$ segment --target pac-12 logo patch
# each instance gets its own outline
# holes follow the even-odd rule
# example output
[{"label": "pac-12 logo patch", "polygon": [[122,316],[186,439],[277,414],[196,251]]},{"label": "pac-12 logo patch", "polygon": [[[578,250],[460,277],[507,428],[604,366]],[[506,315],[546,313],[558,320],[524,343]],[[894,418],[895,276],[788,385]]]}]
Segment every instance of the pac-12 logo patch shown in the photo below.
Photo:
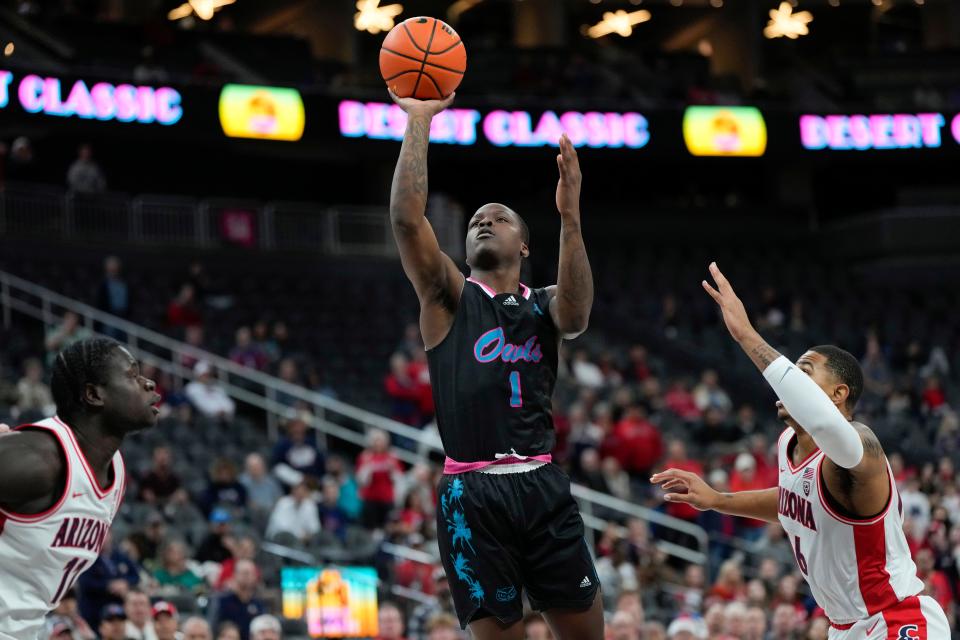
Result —
[{"label": "pac-12 logo patch", "polygon": [[914,624],[908,624],[900,626],[898,633],[897,640],[916,640],[920,638],[918,625]]},{"label": "pac-12 logo patch", "polygon": [[502,602],[509,602],[513,600],[517,597],[517,592],[515,586],[509,586],[507,587],[501,587],[497,589],[496,596],[497,601]]}]

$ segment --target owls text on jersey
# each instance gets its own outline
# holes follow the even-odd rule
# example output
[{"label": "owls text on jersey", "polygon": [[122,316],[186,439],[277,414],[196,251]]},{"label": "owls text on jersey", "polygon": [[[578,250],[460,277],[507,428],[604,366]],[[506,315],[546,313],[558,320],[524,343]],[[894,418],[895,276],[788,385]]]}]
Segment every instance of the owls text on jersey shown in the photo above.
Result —
[{"label": "owls text on jersey", "polygon": [[107,488],[101,487],[80,448],[72,429],[56,417],[17,428],[48,431],[57,439],[66,462],[65,483],[62,495],[50,509],[38,514],[18,514],[0,509],[0,613],[0,638],[7,636],[19,639],[35,638],[43,628],[44,616],[55,607],[81,574],[95,562],[123,498],[125,486],[125,468],[120,452],[114,453],[112,481]]},{"label": "owls text on jersey", "polygon": [[866,519],[853,518],[843,514],[832,504],[822,479],[823,452],[817,449],[797,465],[793,465],[791,453],[797,441],[793,429],[786,429],[780,438],[778,445],[779,484],[778,491],[778,513],[799,567],[807,581],[817,602],[824,610],[835,629],[842,629],[873,616],[894,610],[904,601],[923,592],[923,583],[919,580],[903,531],[902,505],[889,468],[890,495],[886,508],[874,517]]},{"label": "owls text on jersey", "polygon": [[550,293],[545,289],[532,289],[521,283],[518,292],[498,293],[484,283],[472,278],[466,278],[450,330],[442,341],[427,352],[427,356],[439,430],[447,457],[460,462],[487,461],[513,450],[524,456],[549,454],[555,442],[552,414],[552,395],[556,379],[560,338],[549,312]]}]

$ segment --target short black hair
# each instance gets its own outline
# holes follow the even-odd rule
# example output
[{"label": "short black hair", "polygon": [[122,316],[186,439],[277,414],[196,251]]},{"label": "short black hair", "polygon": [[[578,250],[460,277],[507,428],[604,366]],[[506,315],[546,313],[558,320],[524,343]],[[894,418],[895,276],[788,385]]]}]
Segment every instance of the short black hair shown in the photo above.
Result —
[{"label": "short black hair", "polygon": [[827,357],[826,366],[834,376],[849,388],[849,393],[846,403],[847,407],[852,410],[856,405],[863,391],[864,385],[864,379],[862,369],[857,358],[847,351],[834,345],[818,345],[809,350]]},{"label": "short black hair", "polygon": [[122,346],[117,341],[105,338],[90,338],[74,343],[59,353],[54,362],[52,374],[51,389],[58,415],[69,420],[81,414],[86,408],[83,398],[87,384],[101,385],[106,383],[108,375],[108,361],[114,350]]}]

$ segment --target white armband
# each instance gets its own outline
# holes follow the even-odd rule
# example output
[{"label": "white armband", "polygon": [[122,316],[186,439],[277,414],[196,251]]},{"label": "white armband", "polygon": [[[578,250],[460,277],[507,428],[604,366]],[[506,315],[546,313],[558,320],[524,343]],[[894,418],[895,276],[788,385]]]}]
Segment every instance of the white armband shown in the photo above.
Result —
[{"label": "white armband", "polygon": [[764,376],[792,418],[806,431],[810,434],[817,445],[831,461],[841,467],[851,469],[861,462],[864,452],[860,434],[842,414],[818,385],[784,356],[780,356],[763,371]]}]

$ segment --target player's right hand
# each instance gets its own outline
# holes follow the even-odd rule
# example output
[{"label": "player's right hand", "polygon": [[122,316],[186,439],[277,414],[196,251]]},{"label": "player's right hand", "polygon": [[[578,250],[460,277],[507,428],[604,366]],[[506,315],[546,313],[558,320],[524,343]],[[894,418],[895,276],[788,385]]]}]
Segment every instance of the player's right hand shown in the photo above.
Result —
[{"label": "player's right hand", "polygon": [[422,114],[432,117],[446,109],[451,105],[455,97],[455,92],[443,100],[422,100],[410,97],[402,98],[396,95],[392,90],[388,89],[388,92],[395,103],[409,115]]},{"label": "player's right hand", "polygon": [[737,296],[729,282],[719,269],[714,261],[709,266],[709,271],[716,284],[716,288],[710,285],[706,279],[702,281],[703,288],[714,300],[718,304],[724,321],[730,334],[738,343],[750,336],[756,334],[743,304]]},{"label": "player's right hand", "polygon": [[662,484],[662,488],[667,492],[663,499],[668,502],[686,503],[701,511],[713,509],[718,503],[720,494],[706,483],[703,479],[693,473],[677,469],[669,469],[651,477],[651,482],[655,484]]},{"label": "player's right hand", "polygon": [[9,425],[0,423],[0,435],[8,433],[12,431],[11,427]]}]

